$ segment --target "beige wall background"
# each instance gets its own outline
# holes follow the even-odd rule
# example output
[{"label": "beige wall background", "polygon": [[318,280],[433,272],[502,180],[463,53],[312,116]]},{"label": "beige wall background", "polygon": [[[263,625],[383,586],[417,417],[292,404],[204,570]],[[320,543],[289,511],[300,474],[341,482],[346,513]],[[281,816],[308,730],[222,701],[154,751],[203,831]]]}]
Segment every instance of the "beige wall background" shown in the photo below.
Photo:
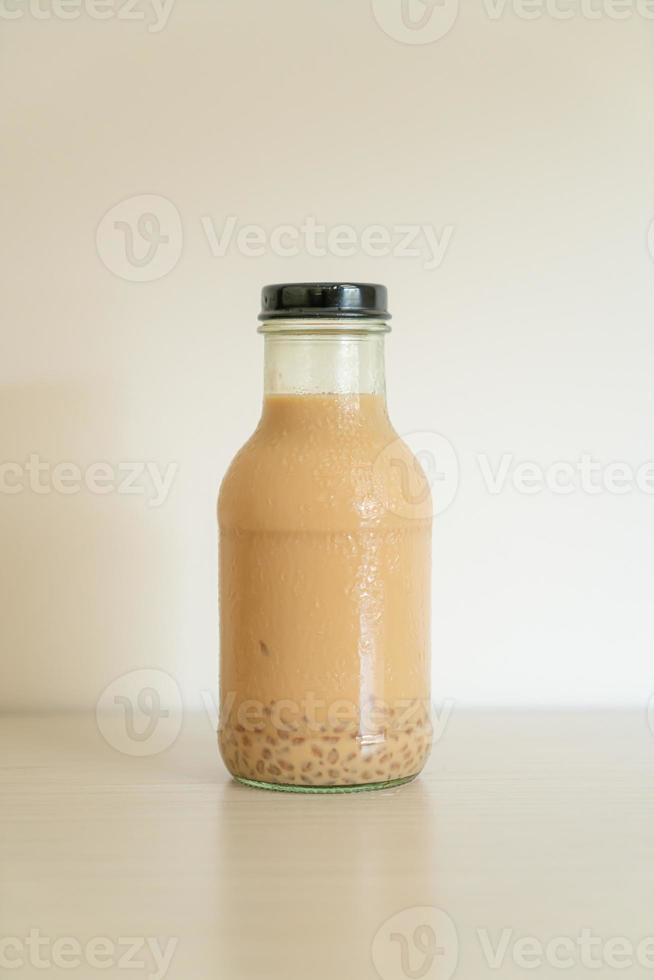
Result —
[{"label": "beige wall background", "polygon": [[[112,680],[142,668],[171,673],[190,707],[216,697],[217,663],[215,498],[221,474],[258,419],[263,345],[255,330],[260,285],[272,281],[345,278],[385,282],[395,316],[386,356],[391,415],[400,433],[426,433],[426,447],[452,445],[445,482],[457,495],[437,520],[434,545],[434,693],[437,700],[518,704],[647,703],[652,690],[654,473],[641,467],[653,459],[654,269],[647,238],[654,211],[654,22],[646,4],[560,0],[541,4],[475,0],[431,6],[388,0],[174,0],[173,5],[75,0],[4,0],[0,18],[2,293],[0,421],[0,596],[0,701],[5,709],[92,707]],[[175,479],[164,501],[152,507],[152,481],[139,477],[143,493],[108,491],[107,470],[87,470],[102,461],[123,479],[126,464],[174,465]],[[600,492],[587,492],[576,469],[555,472],[573,491],[524,493],[525,461],[544,473],[555,461],[577,465],[584,454],[596,461]],[[321,256],[306,238],[306,219],[329,228],[345,224]],[[432,229],[413,232],[416,255],[397,255],[399,225]],[[63,462],[82,473],[79,493],[58,490]],[[503,465],[508,476],[499,492],[491,493],[485,475]],[[42,464],[38,493],[25,466],[31,458]],[[68,491],[75,485],[75,469],[63,471]]]}]

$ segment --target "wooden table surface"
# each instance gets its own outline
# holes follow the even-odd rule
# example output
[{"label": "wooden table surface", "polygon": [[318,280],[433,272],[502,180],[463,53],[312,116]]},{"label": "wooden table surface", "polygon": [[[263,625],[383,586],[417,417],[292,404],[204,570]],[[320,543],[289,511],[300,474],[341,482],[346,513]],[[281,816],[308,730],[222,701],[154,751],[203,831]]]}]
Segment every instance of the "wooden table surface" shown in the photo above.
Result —
[{"label": "wooden table surface", "polygon": [[329,796],[306,796],[256,791],[231,782],[217,756],[211,720],[205,715],[186,716],[176,742],[161,751],[135,757],[108,743],[91,715],[5,716],[0,721],[0,975],[23,977],[167,977],[173,980],[348,980],[425,978],[639,977],[654,976],[654,804],[654,741],[645,711],[583,712],[479,712],[455,710],[423,776],[412,784],[384,792]]}]

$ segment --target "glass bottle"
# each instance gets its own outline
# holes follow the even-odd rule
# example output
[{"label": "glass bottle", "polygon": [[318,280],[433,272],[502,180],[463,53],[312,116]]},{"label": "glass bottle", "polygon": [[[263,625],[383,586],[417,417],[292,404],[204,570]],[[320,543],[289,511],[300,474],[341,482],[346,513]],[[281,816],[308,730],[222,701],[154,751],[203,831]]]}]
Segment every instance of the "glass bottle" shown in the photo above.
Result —
[{"label": "glass bottle", "polygon": [[410,451],[393,430],[386,410],[383,340],[389,329],[385,287],[370,284],[312,283],[263,287],[260,331],[265,344],[263,413],[256,431],[234,459],[222,483],[219,498],[220,554],[221,677],[219,746],[227,768],[237,780],[260,787],[313,792],[350,791],[390,786],[417,776],[430,750],[430,627],[431,499],[426,478]]}]

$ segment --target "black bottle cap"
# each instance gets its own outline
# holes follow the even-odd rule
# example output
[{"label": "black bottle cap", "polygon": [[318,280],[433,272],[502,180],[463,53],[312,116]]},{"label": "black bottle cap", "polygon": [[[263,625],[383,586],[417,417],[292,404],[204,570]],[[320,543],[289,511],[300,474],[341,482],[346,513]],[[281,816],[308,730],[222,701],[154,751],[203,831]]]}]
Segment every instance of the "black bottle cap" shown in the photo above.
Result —
[{"label": "black bottle cap", "polygon": [[326,283],[313,282],[265,285],[262,290],[262,309],[258,319],[263,320],[286,318],[361,318],[387,320],[391,318],[387,308],[387,291],[385,286],[379,284],[335,282]]}]

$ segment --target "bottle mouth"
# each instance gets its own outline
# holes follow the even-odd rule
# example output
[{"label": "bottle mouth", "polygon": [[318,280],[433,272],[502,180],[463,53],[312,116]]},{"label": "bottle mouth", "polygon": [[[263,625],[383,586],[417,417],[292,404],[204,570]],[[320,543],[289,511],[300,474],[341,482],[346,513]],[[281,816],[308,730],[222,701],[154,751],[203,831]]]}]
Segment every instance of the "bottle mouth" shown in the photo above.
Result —
[{"label": "bottle mouth", "polygon": [[352,317],[310,317],[302,318],[298,317],[262,319],[258,328],[259,333],[267,335],[341,335],[384,334],[390,332],[391,328],[385,320],[350,316]]},{"label": "bottle mouth", "polygon": [[373,283],[321,282],[291,283],[265,285],[262,290],[260,320],[266,323],[276,320],[301,320],[306,322],[311,320],[348,322],[352,320],[383,322],[391,318],[387,306],[387,291],[385,286]]}]

